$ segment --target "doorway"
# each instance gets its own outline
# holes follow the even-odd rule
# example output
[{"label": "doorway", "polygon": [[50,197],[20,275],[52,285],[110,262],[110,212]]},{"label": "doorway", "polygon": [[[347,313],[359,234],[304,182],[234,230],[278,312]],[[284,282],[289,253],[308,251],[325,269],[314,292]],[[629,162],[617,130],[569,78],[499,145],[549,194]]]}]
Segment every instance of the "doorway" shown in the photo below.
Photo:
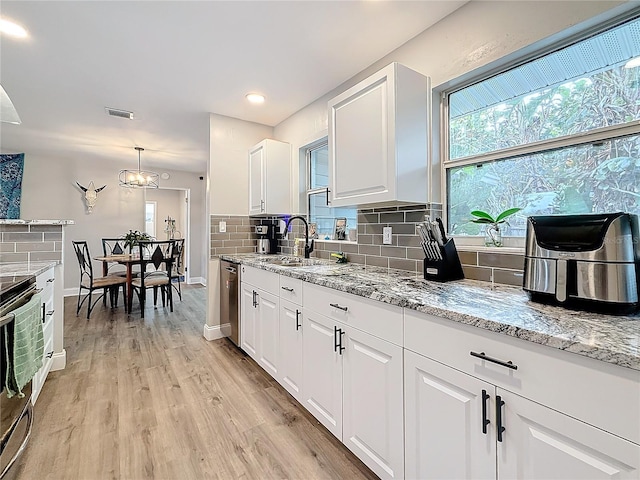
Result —
[{"label": "doorway", "polygon": [[[184,238],[184,279],[185,283],[189,283],[190,276],[189,272],[190,258],[190,190],[178,188],[161,188],[155,189],[147,189],[145,192],[145,203],[148,213],[152,208],[154,212],[152,223],[155,233],[154,237],[159,240],[176,239]],[[147,222],[152,218],[148,215]]]}]

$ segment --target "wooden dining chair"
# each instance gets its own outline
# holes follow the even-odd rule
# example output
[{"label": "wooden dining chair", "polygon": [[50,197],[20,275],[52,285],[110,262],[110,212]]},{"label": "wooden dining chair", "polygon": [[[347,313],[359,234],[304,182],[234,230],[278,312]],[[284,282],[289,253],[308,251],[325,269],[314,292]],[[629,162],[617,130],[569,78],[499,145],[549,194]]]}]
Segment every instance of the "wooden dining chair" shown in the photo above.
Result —
[{"label": "wooden dining chair", "polygon": [[[110,275],[99,277],[95,277],[93,271],[92,261],[86,241],[72,241],[80,269],[80,277],[77,308],[76,314],[78,315],[83,304],[88,298],[87,317],[89,320],[91,312],[98,301],[109,292],[111,307],[117,306],[118,298],[118,288],[122,286],[124,301],[126,306],[126,278],[118,275]],[[102,293],[92,301],[92,295],[95,290],[102,290]],[[84,290],[88,291],[82,299],[82,295]]]},{"label": "wooden dining chair", "polygon": [[171,282],[171,274],[173,266],[173,260],[174,240],[168,240],[164,241],[143,241],[139,242],[140,252],[139,267],[140,265],[140,275],[132,280],[132,285],[139,299],[141,310],[141,315],[144,319],[144,312],[146,301],[146,289],[153,288],[154,293],[154,305],[157,305],[157,295],[160,290],[162,297],[162,304],[164,308],[168,302],[171,312],[173,312],[173,300]]}]

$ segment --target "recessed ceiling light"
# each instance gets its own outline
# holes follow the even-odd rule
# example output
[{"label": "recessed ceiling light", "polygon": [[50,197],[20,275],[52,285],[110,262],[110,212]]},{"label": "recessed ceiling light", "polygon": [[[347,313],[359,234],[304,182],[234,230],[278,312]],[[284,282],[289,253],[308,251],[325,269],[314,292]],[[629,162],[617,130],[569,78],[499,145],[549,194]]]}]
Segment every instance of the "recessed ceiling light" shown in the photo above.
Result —
[{"label": "recessed ceiling light", "polygon": [[631,59],[626,63],[624,67],[628,69],[640,66],[640,55],[639,57],[635,57]]},{"label": "recessed ceiling light", "polygon": [[261,104],[259,103],[264,103],[265,99],[263,95],[255,93],[250,93],[246,95],[247,100],[252,103]]},{"label": "recessed ceiling light", "polygon": [[8,20],[0,19],[0,32],[7,35],[18,38],[24,38],[28,35],[26,30],[21,26]]}]

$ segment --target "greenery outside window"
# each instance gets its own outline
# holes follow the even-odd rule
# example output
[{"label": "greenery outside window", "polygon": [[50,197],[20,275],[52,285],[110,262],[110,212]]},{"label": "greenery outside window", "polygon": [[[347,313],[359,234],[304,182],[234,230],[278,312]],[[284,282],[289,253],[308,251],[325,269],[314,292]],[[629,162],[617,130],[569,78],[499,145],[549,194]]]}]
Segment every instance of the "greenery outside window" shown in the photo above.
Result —
[{"label": "greenery outside window", "polygon": [[357,228],[357,209],[345,207],[330,207],[327,203],[327,199],[329,180],[328,142],[325,138],[323,141],[306,149],[307,189],[308,222],[317,224],[318,239],[333,239],[335,218],[347,218],[347,230]]},{"label": "greenery outside window", "polygon": [[477,209],[496,214],[510,207],[523,207],[522,211],[514,216],[506,236],[525,236],[525,218],[530,215],[596,213],[623,211],[640,214],[640,69],[640,19],[635,19],[549,53],[498,74],[444,94],[443,100],[448,116],[446,141],[448,145],[444,160],[447,197],[447,218],[450,233],[461,235],[480,235],[482,226],[470,222],[470,212]]}]

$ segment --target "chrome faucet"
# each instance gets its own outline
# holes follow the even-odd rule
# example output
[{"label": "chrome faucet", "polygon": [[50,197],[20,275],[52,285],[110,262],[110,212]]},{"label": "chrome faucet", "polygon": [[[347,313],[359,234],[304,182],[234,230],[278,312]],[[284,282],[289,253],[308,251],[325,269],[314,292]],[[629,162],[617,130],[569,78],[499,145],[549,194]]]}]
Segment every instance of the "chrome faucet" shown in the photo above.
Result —
[{"label": "chrome faucet", "polygon": [[304,223],[305,227],[305,239],[304,254],[304,258],[310,258],[310,254],[314,248],[314,241],[312,238],[310,243],[309,240],[309,233],[308,224],[305,218],[301,216],[292,216],[287,222],[285,228],[285,235],[288,231],[289,226],[294,219],[299,219]]}]

